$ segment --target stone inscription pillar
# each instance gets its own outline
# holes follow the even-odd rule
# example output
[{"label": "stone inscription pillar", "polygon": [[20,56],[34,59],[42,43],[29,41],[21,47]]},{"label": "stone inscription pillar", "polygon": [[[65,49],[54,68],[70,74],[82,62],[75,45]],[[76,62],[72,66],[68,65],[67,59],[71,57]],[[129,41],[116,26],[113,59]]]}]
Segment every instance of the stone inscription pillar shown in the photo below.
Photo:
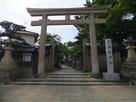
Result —
[{"label": "stone inscription pillar", "polygon": [[44,15],[42,17],[41,32],[40,41],[39,53],[38,66],[38,74],[43,73],[44,73],[45,69],[45,49],[46,37],[46,33],[47,27],[46,23],[47,17],[48,16]]},{"label": "stone inscription pillar", "polygon": [[95,20],[94,15],[95,14],[91,13],[89,19],[90,19],[89,22],[90,20],[89,24],[90,36],[91,47],[91,51],[92,65],[92,77],[99,77],[99,69],[98,56],[97,46],[96,39],[95,23]]},{"label": "stone inscription pillar", "polygon": [[111,39],[106,39],[105,42],[106,48],[106,52],[107,66],[107,72],[110,73],[114,73],[113,60],[112,48]]},{"label": "stone inscription pillar", "polygon": [[104,79],[109,80],[120,80],[120,76],[119,73],[114,73],[113,59],[112,48],[112,44],[111,39],[107,39],[105,40],[106,48],[106,53],[107,67],[107,73],[103,73],[103,75]]}]

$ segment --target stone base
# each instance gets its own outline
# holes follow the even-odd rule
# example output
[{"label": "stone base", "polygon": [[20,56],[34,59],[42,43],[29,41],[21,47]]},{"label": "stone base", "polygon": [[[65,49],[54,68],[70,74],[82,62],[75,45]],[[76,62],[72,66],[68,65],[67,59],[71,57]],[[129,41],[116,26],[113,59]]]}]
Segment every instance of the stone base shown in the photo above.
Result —
[{"label": "stone base", "polygon": [[0,69],[0,79],[2,80],[7,79],[14,80],[18,78],[19,74],[19,72],[17,68],[14,69],[10,70],[12,69],[8,70],[10,69],[6,70],[8,69],[4,70],[6,69]]},{"label": "stone base", "polygon": [[100,73],[96,74],[91,73],[91,77],[94,78],[98,78],[98,79],[102,78],[102,75]]},{"label": "stone base", "polygon": [[112,80],[110,81],[115,80],[120,80],[120,74],[118,73],[111,73],[113,74],[109,73],[103,73],[103,78],[106,80]]},{"label": "stone base", "polygon": [[131,62],[135,61],[136,63],[136,58],[127,58],[126,61]]},{"label": "stone base", "polygon": [[136,80],[136,68],[134,69],[126,68],[122,68],[120,72],[121,74],[121,78],[125,80],[125,81]]},{"label": "stone base", "polygon": [[16,64],[14,63],[16,62],[0,62],[0,69],[8,69],[6,70],[11,69],[17,68]]},{"label": "stone base", "polygon": [[32,78],[33,76],[32,68],[27,68],[29,67],[25,68],[19,68],[20,72],[20,77],[25,78]]},{"label": "stone base", "polygon": [[45,73],[36,74],[35,77],[36,78],[45,78],[47,76],[47,72],[43,72]]},{"label": "stone base", "polygon": [[0,62],[0,78],[3,79],[7,79],[14,80],[19,76],[18,69],[15,63],[13,62]]}]

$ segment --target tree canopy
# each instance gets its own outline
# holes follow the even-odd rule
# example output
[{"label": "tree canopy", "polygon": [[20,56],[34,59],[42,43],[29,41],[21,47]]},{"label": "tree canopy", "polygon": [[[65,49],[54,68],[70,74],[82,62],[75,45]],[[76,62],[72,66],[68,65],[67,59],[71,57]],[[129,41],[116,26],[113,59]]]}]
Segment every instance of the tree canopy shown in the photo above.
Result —
[{"label": "tree canopy", "polygon": [[47,40],[54,39],[56,41],[61,41],[61,37],[57,34],[46,33],[48,34],[46,34],[46,38]]},{"label": "tree canopy", "polygon": [[24,41],[25,40],[21,38],[17,33],[17,31],[21,31],[25,30],[26,27],[19,25],[16,24],[8,21],[2,21],[4,22],[0,22],[0,26],[4,29],[4,31],[0,31],[0,36],[5,36],[10,38],[10,39],[14,38],[15,39]]},{"label": "tree canopy", "polygon": [[131,37],[136,38],[136,22],[135,24],[136,20],[136,1],[134,0],[115,0],[116,2],[110,10],[109,15],[107,17],[106,32],[106,33],[110,35],[110,37],[114,39],[116,42],[117,43],[121,43],[125,40],[130,36],[133,36]]},{"label": "tree canopy", "polygon": [[[111,10],[110,8],[107,14],[97,15],[94,16],[100,18],[105,18],[107,19],[107,23],[106,24],[96,25],[97,43],[98,41],[100,45],[104,45],[105,39],[108,38],[112,39],[112,42],[117,45],[122,46],[123,46],[125,40],[130,36],[131,36],[136,39],[136,0],[93,0],[93,2],[90,2],[90,0],[86,0],[86,4],[83,5],[86,7],[92,7],[104,5],[108,5],[110,4],[112,5]],[[88,38],[89,40],[89,25],[85,24],[83,25],[75,25],[75,26],[79,32],[77,36],[75,37],[77,40],[75,43],[75,48],[74,46],[73,50],[75,54],[78,53],[77,56],[78,58],[78,55],[82,56],[82,42],[83,38]],[[88,18],[88,15],[79,15],[75,16],[75,19],[84,19]]]},{"label": "tree canopy", "polygon": [[[112,7],[109,11],[109,13],[104,15],[99,15],[95,17],[106,17],[107,21],[107,23],[102,25],[96,25],[97,39],[98,40],[102,43],[103,43],[105,38],[111,38],[114,43],[118,44],[123,43],[129,36],[133,36],[131,37],[136,38],[136,5],[136,1],[134,0],[93,0],[93,2],[92,3],[87,0],[86,4],[84,5],[87,7],[98,6],[111,4],[112,6]],[[88,31],[89,33],[89,26],[87,25],[76,25],[77,28],[79,32],[78,36],[75,38],[81,38],[85,36],[89,36]],[[87,18],[87,15],[79,15],[74,18],[78,19],[83,19]]]}]

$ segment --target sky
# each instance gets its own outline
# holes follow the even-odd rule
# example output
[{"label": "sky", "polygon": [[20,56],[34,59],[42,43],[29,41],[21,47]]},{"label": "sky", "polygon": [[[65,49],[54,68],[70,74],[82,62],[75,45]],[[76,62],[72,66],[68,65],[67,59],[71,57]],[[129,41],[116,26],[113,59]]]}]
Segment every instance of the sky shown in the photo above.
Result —
[{"label": "sky", "polygon": [[[22,25],[28,27],[25,29],[40,34],[41,30],[41,27],[37,26],[31,26],[31,21],[38,20],[39,20],[39,18],[35,18],[30,16],[26,9],[27,8],[69,8],[84,7],[84,5],[86,2],[86,0],[0,0],[0,22],[6,20],[6,21],[10,21],[17,24]],[[56,34],[57,34],[62,37],[62,42],[75,41],[74,37],[79,33],[73,25],[61,26],[63,25],[60,26],[48,26],[47,31],[47,33]],[[51,18],[54,19],[56,18]]]}]

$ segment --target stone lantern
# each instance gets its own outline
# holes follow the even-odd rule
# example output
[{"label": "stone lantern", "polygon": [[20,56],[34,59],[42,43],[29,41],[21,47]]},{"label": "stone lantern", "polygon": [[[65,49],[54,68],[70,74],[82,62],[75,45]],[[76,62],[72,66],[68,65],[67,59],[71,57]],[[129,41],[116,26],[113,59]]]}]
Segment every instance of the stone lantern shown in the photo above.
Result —
[{"label": "stone lantern", "polygon": [[135,40],[131,37],[129,37],[125,43],[126,43],[127,47],[126,47],[128,55],[127,56],[126,62],[127,61],[136,61],[136,55],[135,51],[136,47],[135,42],[136,44],[136,40]]},{"label": "stone lantern", "polygon": [[7,45],[3,48],[5,51],[4,57],[1,59],[1,62],[12,63],[13,63],[12,55],[13,47],[12,49],[12,44],[13,42],[9,39],[1,43],[5,44]]},{"label": "stone lantern", "polygon": [[0,65],[0,77],[2,78],[6,78],[13,79],[13,77],[14,77],[17,70],[17,67],[15,63],[12,58],[12,52],[13,50],[12,45],[13,41],[12,43],[11,39],[8,39],[2,42],[2,43],[6,45],[3,49],[4,49],[5,53],[4,52],[4,56],[1,60]]},{"label": "stone lantern", "polygon": [[126,43],[127,54],[127,58],[123,65],[122,64],[121,72],[120,72],[123,79],[129,82],[130,86],[132,84],[135,84],[136,86],[136,52],[135,51],[136,47],[135,43],[136,45],[136,40],[135,40],[131,37],[129,37],[125,43]]}]

